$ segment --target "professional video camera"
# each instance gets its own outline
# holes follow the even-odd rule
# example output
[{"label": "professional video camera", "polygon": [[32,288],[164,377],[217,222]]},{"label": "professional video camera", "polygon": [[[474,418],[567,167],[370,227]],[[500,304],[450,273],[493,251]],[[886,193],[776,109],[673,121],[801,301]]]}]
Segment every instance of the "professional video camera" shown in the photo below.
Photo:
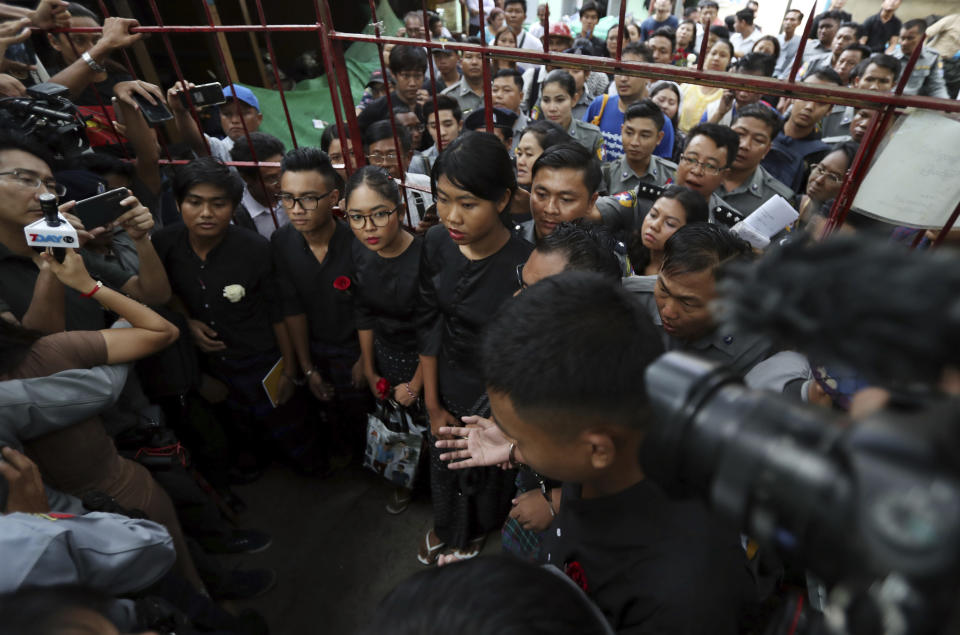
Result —
[{"label": "professional video camera", "polygon": [[953,254],[910,252],[899,246],[853,238],[830,241],[817,246],[788,245],[751,269],[740,269],[726,286],[726,315],[741,325],[790,343],[809,356],[838,358],[893,392],[893,405],[855,424],[828,410],[792,401],[781,395],[747,389],[737,378],[713,364],[682,353],[669,353],[647,368],[646,380],[655,416],[642,456],[645,472],[674,493],[706,496],[717,513],[739,523],[745,533],[821,578],[831,591],[823,614],[806,615],[808,633],[958,633],[960,569],[960,399],[937,390],[940,379],[960,366],[960,262]]},{"label": "professional video camera", "polygon": [[58,157],[69,157],[79,154],[89,148],[85,120],[78,112],[76,106],[66,98],[68,88],[50,81],[29,87],[27,91],[28,97],[11,97],[0,99],[0,128],[18,130],[54,150]]}]

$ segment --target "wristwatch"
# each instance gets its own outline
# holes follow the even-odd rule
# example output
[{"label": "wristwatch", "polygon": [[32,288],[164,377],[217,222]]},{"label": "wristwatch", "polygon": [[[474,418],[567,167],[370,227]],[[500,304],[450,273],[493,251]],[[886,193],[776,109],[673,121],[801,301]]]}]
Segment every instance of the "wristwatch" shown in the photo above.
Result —
[{"label": "wristwatch", "polygon": [[99,73],[107,73],[107,68],[100,64],[92,57],[88,51],[86,51],[82,54],[81,58],[94,72]]}]

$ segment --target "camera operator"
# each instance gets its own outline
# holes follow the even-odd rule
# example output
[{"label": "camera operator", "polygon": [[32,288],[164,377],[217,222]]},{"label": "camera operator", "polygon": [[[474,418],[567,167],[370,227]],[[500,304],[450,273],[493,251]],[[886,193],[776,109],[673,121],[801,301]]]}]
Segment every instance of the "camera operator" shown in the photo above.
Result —
[{"label": "camera operator", "polygon": [[[9,312],[22,321],[29,310],[36,285],[55,282],[40,276],[35,253],[24,240],[23,227],[40,218],[38,197],[44,190],[60,194],[64,191],[55,182],[50,167],[52,161],[45,150],[18,134],[0,132],[0,312]],[[148,234],[154,223],[151,213],[132,196],[123,201],[128,210],[113,222],[113,226],[123,226],[135,244],[140,264],[139,274],[133,275],[107,263],[90,264],[92,273],[105,284],[147,304],[162,304],[170,298],[170,286],[165,272],[153,247]],[[27,325],[49,332],[66,329],[95,329],[104,327],[104,312],[98,303],[72,290],[66,290],[64,297],[65,307],[61,310],[36,307],[36,314],[54,322],[45,322],[42,327],[35,323]],[[68,203],[60,209],[79,232],[81,244],[108,229],[98,227],[86,233],[80,220],[68,213],[72,205]]]}]

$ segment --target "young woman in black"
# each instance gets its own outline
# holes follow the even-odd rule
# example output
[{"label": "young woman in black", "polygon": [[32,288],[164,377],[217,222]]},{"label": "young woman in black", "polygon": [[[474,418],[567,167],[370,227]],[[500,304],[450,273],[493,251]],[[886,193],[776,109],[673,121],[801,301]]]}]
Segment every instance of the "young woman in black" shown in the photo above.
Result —
[{"label": "young woman in black", "polygon": [[[385,379],[390,388],[389,396],[405,407],[416,407],[423,385],[417,346],[416,316],[419,294],[419,271],[423,240],[402,229],[403,211],[398,187],[386,171],[377,166],[366,166],[353,173],[345,186],[344,209],[348,222],[356,238],[352,246],[356,291],[354,307],[364,375],[371,392],[377,397],[381,397],[380,382]],[[410,489],[398,487],[386,510],[395,515],[405,510],[410,500]]]},{"label": "young woman in black", "polygon": [[453,472],[441,460],[434,442],[440,426],[458,425],[462,416],[489,413],[477,358],[480,332],[502,304],[518,290],[516,267],[525,261],[534,247],[508,230],[510,202],[518,186],[507,150],[494,135],[471,131],[457,138],[438,158],[432,170],[432,185],[441,224],[430,229],[426,235],[420,270],[421,317],[420,326],[420,359],[424,385],[424,396],[431,427],[431,485],[434,509],[434,527],[427,532],[419,550],[418,561],[432,565],[446,545],[457,559],[471,558],[479,553],[486,533],[501,528],[512,498],[514,473],[496,468],[481,468]]}]

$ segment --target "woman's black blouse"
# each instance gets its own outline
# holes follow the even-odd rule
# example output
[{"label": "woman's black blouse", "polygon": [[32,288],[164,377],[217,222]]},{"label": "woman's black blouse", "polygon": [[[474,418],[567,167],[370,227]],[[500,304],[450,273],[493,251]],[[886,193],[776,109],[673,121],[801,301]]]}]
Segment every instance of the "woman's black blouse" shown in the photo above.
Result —
[{"label": "woman's black blouse", "polygon": [[423,242],[422,238],[416,237],[403,253],[393,258],[381,257],[358,241],[353,242],[352,251],[357,291],[354,305],[357,330],[373,330],[375,338],[392,350],[417,354],[417,315],[419,300],[419,272]]},{"label": "woman's black blouse", "polygon": [[516,266],[525,263],[534,246],[512,234],[508,242],[496,253],[482,260],[470,260],[463,255],[443,226],[434,226],[426,235],[420,270],[421,315],[419,333],[421,355],[437,356],[440,394],[449,407],[454,405],[467,410],[485,393],[479,365],[479,350],[482,329],[496,314],[501,304],[513,296],[518,289]]}]

